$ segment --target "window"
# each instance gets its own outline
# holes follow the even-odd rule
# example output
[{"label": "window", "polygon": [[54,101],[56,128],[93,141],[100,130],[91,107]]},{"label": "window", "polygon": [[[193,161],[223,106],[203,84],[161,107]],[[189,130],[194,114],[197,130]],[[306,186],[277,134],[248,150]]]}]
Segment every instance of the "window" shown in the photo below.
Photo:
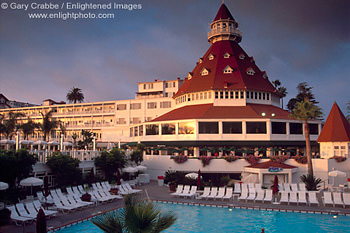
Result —
[{"label": "window", "polygon": [[153,89],[153,83],[146,83],[148,84],[144,84],[144,87],[143,85],[144,89]]},{"label": "window", "polygon": [[231,66],[226,66],[223,71],[225,74],[230,73],[234,72],[233,71],[233,68],[229,67]]},{"label": "window", "polygon": [[249,94],[250,96],[250,92],[248,90],[246,93],[246,98],[249,99],[250,98]]},{"label": "window", "polygon": [[126,124],[125,118],[119,118],[117,122],[117,124]]},{"label": "window", "polygon": [[164,102],[160,102],[160,108],[171,108],[171,101],[162,101]]},{"label": "window", "polygon": [[265,99],[265,93],[262,93],[262,97],[264,101]]},{"label": "window", "polygon": [[134,135],[134,128],[132,128],[134,127],[130,128],[130,137],[133,137]]},{"label": "window", "polygon": [[289,123],[290,129],[290,134],[298,134],[302,135],[303,133],[302,124],[300,123]]},{"label": "window", "polygon": [[130,124],[136,124],[141,123],[140,118],[136,117],[134,117],[130,119]]},{"label": "window", "polygon": [[230,56],[230,55],[227,51],[224,55],[224,58],[229,58]]},{"label": "window", "polygon": [[200,73],[202,76],[205,76],[209,74],[209,70],[205,68],[203,68]]},{"label": "window", "polygon": [[153,109],[157,108],[157,102],[151,102],[147,103],[147,109]]},{"label": "window", "polygon": [[207,99],[207,92],[204,92],[204,99]]},{"label": "window", "polygon": [[167,124],[161,124],[162,128],[162,135],[171,135],[175,134],[175,124],[171,123]]},{"label": "window", "polygon": [[136,110],[141,109],[141,103],[133,103],[131,104],[130,105],[130,109],[132,110]]},{"label": "window", "polygon": [[242,122],[223,122],[223,134],[242,134]]},{"label": "window", "polygon": [[286,123],[284,122],[271,122],[272,130],[272,134],[286,134]]},{"label": "window", "polygon": [[137,126],[135,127],[134,128],[134,134],[135,136],[139,136],[138,131],[138,126]]},{"label": "window", "polygon": [[210,54],[208,58],[209,60],[213,60],[214,59],[214,55]]},{"label": "window", "polygon": [[143,127],[141,124],[139,127],[139,136],[143,136]]},{"label": "window", "polygon": [[245,57],[245,55],[244,54],[240,54],[239,57],[239,59],[243,60]]},{"label": "window", "polygon": [[269,100],[269,98],[270,94],[268,93],[266,93],[266,99]]},{"label": "window", "polygon": [[200,96],[201,101],[203,98],[203,93],[201,91]]},{"label": "window", "polygon": [[229,97],[229,92],[226,91],[225,94],[225,99],[228,99]]},{"label": "window", "polygon": [[233,91],[230,91],[230,99],[233,99],[234,97]]},{"label": "window", "polygon": [[235,99],[238,99],[239,98],[239,94],[237,90],[235,93]]},{"label": "window", "polygon": [[218,99],[219,95],[218,97],[218,92],[216,90],[215,95],[215,99]]},{"label": "window", "polygon": [[208,99],[211,99],[211,92],[208,92]]},{"label": "window", "polygon": [[220,99],[223,99],[223,92],[221,90],[220,95]]},{"label": "window", "polygon": [[255,99],[258,99],[258,94],[259,93],[255,92]]},{"label": "window", "polygon": [[311,135],[318,135],[318,124],[312,123],[307,124],[309,125],[309,131]]},{"label": "window", "polygon": [[189,72],[187,77],[189,81],[192,77],[194,75],[190,72]]},{"label": "window", "polygon": [[261,98],[261,93],[259,92],[258,96],[259,94],[259,101]]},{"label": "window", "polygon": [[199,134],[218,134],[218,122],[200,122],[198,123],[199,125]]},{"label": "window", "polygon": [[244,92],[242,90],[240,93],[240,98],[243,99],[244,99]]},{"label": "window", "polygon": [[249,67],[246,72],[248,75],[254,75],[255,73],[255,71],[250,67]]},{"label": "window", "polygon": [[202,63],[203,61],[203,59],[201,58],[199,58],[199,63]]},{"label": "window", "polygon": [[150,125],[146,125],[146,135],[158,135],[159,133],[159,126],[156,124],[152,124]]},{"label": "window", "polygon": [[266,134],[266,122],[246,122],[246,128],[247,134]]},{"label": "window", "polygon": [[194,124],[196,123],[192,122],[181,122],[179,123],[178,124],[178,134],[194,134]]}]

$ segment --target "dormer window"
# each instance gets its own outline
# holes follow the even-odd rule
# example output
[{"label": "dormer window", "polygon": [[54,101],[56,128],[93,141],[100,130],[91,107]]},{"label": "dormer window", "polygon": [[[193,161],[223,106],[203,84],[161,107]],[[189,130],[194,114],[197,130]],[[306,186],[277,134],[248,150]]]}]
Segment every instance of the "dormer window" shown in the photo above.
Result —
[{"label": "dormer window", "polygon": [[224,55],[224,58],[229,58],[230,56],[230,55],[227,51]]},{"label": "dormer window", "polygon": [[248,75],[254,75],[255,73],[255,71],[250,67],[249,67],[246,72]]},{"label": "dormer window", "polygon": [[264,72],[263,77],[263,78],[267,79],[268,77],[266,72]]},{"label": "dormer window", "polygon": [[225,74],[232,73],[233,72],[233,68],[229,67],[231,66],[226,66],[223,71]]},{"label": "dormer window", "polygon": [[245,55],[244,54],[240,54],[239,56],[239,60],[240,58],[241,60],[245,59]]},{"label": "dormer window", "polygon": [[253,64],[255,61],[256,60],[252,57],[251,56],[250,60]]},{"label": "dormer window", "polygon": [[189,81],[192,77],[193,73],[189,72],[188,73],[188,76],[187,77]]},{"label": "dormer window", "polygon": [[213,60],[215,56],[212,54],[210,54],[208,58],[209,60]]},{"label": "dormer window", "polygon": [[200,73],[202,77],[203,76],[208,75],[209,74],[209,70],[205,68],[203,68]]},{"label": "dormer window", "polygon": [[199,63],[202,63],[203,61],[203,59],[201,58],[199,58]]}]

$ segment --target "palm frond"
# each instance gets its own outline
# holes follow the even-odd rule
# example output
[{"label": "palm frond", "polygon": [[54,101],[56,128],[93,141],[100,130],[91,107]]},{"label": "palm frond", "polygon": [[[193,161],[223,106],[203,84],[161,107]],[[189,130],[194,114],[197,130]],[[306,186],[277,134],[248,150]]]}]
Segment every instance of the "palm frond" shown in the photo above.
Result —
[{"label": "palm frond", "polygon": [[90,220],[91,222],[102,230],[107,233],[123,233],[123,226],[119,219],[117,211],[113,211],[96,217]]}]

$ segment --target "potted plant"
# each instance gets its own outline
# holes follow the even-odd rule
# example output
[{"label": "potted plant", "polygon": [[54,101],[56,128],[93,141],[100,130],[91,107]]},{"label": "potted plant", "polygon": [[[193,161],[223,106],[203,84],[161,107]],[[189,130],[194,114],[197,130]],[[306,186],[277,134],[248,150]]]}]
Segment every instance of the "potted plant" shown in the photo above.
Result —
[{"label": "potted plant", "polygon": [[176,190],[176,186],[179,180],[179,173],[176,171],[167,170],[165,173],[164,178],[164,183],[169,185],[169,188],[171,192],[175,192]]},{"label": "potted plant", "polygon": [[91,200],[91,195],[88,193],[89,187],[90,186],[86,185],[84,186],[84,190],[86,193],[82,195],[81,200],[82,198],[82,201],[90,202]]}]

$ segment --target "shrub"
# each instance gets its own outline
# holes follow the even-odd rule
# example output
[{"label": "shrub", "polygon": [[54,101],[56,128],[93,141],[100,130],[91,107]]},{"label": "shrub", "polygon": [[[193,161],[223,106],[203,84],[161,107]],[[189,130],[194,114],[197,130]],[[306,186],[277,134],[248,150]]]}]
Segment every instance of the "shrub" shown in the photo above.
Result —
[{"label": "shrub", "polygon": [[296,156],[291,157],[298,163],[302,164],[306,164],[307,162],[307,157],[305,156],[296,155]]},{"label": "shrub", "polygon": [[233,162],[240,158],[241,157],[237,156],[236,156],[231,155],[227,156],[222,157],[228,162]]},{"label": "shrub", "polygon": [[201,160],[203,167],[204,167],[210,164],[210,160],[213,158],[210,156],[200,156],[199,159]]},{"label": "shrub", "polygon": [[130,160],[136,163],[136,165],[140,165],[142,163],[143,159],[143,154],[141,150],[136,150],[132,152],[130,156]]},{"label": "shrub", "polygon": [[172,156],[171,159],[175,160],[173,161],[179,164],[181,164],[187,161],[188,160],[188,156],[184,155],[178,155],[176,156]]},{"label": "shrub", "polygon": [[127,161],[125,155],[118,149],[114,149],[109,152],[105,151],[101,153],[101,156],[95,158],[94,163],[95,161],[95,166],[101,168],[104,172],[106,176],[107,179],[110,180],[112,179],[114,173],[118,171],[116,170],[125,166]]},{"label": "shrub", "polygon": [[278,155],[277,156],[273,156],[269,159],[272,161],[275,162],[282,164],[291,157],[287,156],[289,155]]},{"label": "shrub", "polygon": [[177,184],[183,181],[185,177],[186,176],[182,173],[177,171],[167,170],[164,175],[164,183],[167,184],[173,184],[177,183]]},{"label": "shrub", "polygon": [[333,156],[332,159],[335,159],[338,163],[341,162],[346,161],[347,158],[342,156]]},{"label": "shrub", "polygon": [[260,157],[252,155],[248,155],[244,157],[245,160],[252,165],[257,164],[259,162],[260,158]]},{"label": "shrub", "polygon": [[312,176],[309,174],[307,175],[302,175],[300,178],[303,183],[305,183],[306,189],[309,191],[317,191],[319,187],[319,184],[323,181],[319,178],[314,177],[316,176]]}]

